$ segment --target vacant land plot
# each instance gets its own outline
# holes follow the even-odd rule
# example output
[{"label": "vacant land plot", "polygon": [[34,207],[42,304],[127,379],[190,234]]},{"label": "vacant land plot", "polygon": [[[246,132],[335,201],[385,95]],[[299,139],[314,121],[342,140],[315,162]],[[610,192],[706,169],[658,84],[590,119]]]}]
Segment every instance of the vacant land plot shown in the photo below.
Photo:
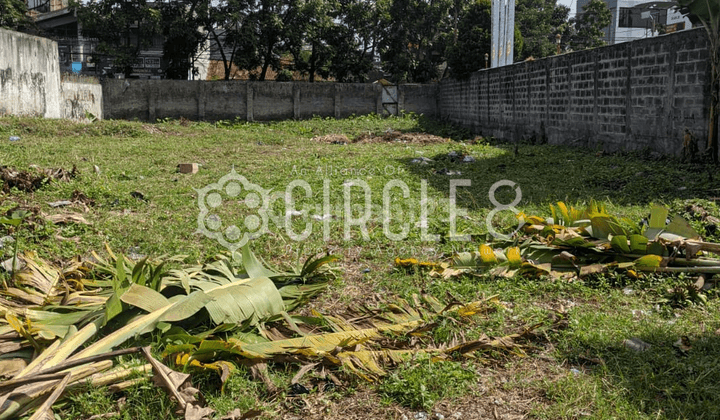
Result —
[{"label": "vacant land plot", "polygon": [[[219,418],[233,412],[271,418],[463,418],[720,418],[720,307],[712,278],[695,290],[696,275],[633,275],[613,270],[577,278],[502,276],[476,273],[442,278],[419,265],[397,266],[395,258],[442,262],[459,252],[474,251],[491,238],[487,232],[512,233],[518,224],[517,213],[550,217],[550,205],[559,201],[583,208],[593,200],[603,203],[609,212],[639,225],[656,203],[685,218],[706,240],[718,242],[720,182],[715,167],[635,154],[607,155],[600,151],[562,148],[538,144],[503,144],[413,115],[386,119],[373,116],[272,123],[164,121],[153,124],[113,121],[84,124],[38,119],[0,118],[0,152],[4,180],[0,212],[9,216],[18,208],[29,211],[19,229],[8,225],[20,250],[60,265],[95,251],[104,259],[109,249],[132,260],[170,258],[171,269],[206,262],[247,240],[252,251],[268,265],[285,269],[300,266],[311,255],[334,254],[341,258],[332,265],[339,275],[322,294],[299,306],[291,315],[332,315],[392,309],[399,302],[418,307],[417,296],[433,296],[441,305],[482,302],[483,309],[467,316],[441,312],[420,330],[383,336],[381,349],[448,348],[464,343],[514,336],[513,346],[487,345],[435,362],[431,356],[419,354],[386,364],[387,375],[357,375],[347,368],[317,367],[294,380],[302,364],[270,362],[261,374],[239,365],[221,388],[218,373],[195,372],[192,380]],[[171,418],[176,408],[164,390],[143,378],[120,390],[86,386],[69,391],[54,411],[61,418]],[[128,343],[150,345],[159,358],[168,344],[157,331]],[[288,335],[283,320],[261,326],[270,334]],[[197,163],[197,173],[180,173],[178,164]],[[3,243],[4,259],[13,257],[13,246]],[[513,187],[492,187],[504,179]]]}]

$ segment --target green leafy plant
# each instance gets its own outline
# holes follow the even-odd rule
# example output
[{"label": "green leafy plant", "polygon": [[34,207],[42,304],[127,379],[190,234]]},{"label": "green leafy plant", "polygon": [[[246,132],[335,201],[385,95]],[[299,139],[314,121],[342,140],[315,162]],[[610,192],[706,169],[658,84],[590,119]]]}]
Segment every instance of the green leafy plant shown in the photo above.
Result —
[{"label": "green leafy plant", "polygon": [[[4,216],[0,218],[0,224],[7,226],[11,226],[15,228],[15,236],[13,254],[12,264],[11,269],[11,278],[14,279],[15,275],[17,260],[17,256],[19,245],[19,233],[21,225],[23,221],[29,214],[29,212],[25,210],[16,210],[11,213],[10,217]],[[3,282],[4,288],[8,286],[3,278]]]},{"label": "green leafy plant", "polygon": [[707,304],[707,297],[702,289],[702,285],[695,281],[690,280],[681,275],[678,284],[665,290],[663,294],[660,302],[668,305],[673,308],[682,308],[690,306],[703,305]]},{"label": "green leafy plant", "polygon": [[459,363],[438,361],[434,362],[430,356],[420,354],[413,359],[405,362],[395,371],[390,374],[379,384],[378,389],[383,396],[409,408],[429,410],[436,402],[449,395],[456,397],[467,393],[469,389],[468,385],[476,378],[476,373],[466,369]]}]

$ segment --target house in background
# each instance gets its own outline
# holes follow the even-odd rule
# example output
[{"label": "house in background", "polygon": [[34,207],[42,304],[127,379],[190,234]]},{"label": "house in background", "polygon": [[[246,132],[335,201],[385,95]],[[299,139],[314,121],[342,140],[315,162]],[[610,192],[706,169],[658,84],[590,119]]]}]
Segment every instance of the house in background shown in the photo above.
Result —
[{"label": "house in background", "polygon": [[[645,0],[603,0],[608,6],[612,15],[611,25],[604,30],[606,36],[605,41],[609,44],[616,44],[642,38],[654,37],[660,34],[673,32],[692,28],[692,23],[676,9],[677,3],[673,1],[669,2],[649,2]],[[582,15],[584,6],[588,4],[591,0],[578,0],[577,6],[578,16]]]},{"label": "house in background", "polygon": [[[112,58],[96,51],[97,40],[83,36],[81,25],[77,18],[76,12],[68,7],[68,0],[27,0],[29,9],[42,35],[56,41],[58,45],[61,72],[78,74],[99,77],[124,77],[114,71]],[[141,51],[133,66],[132,78],[147,79],[159,79],[164,78],[166,63],[163,57],[163,47],[164,39],[160,34],[153,38],[150,47]],[[209,58],[208,48],[202,48],[197,57],[191,57],[194,70],[189,71],[188,79],[205,79],[207,73]]]}]

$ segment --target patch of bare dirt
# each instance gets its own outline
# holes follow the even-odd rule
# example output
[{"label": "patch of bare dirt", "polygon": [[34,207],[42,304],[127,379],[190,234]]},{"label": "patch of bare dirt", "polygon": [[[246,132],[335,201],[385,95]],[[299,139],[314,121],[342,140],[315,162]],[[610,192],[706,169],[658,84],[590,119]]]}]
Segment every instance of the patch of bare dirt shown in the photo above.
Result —
[{"label": "patch of bare dirt", "polygon": [[[542,380],[556,380],[568,375],[568,371],[547,358],[526,358],[502,365],[483,367],[478,374],[478,379],[466,395],[439,401],[423,418],[435,420],[441,418],[449,420],[461,419],[466,420],[481,419],[504,420],[517,420],[527,418],[532,411],[551,404],[540,385]],[[411,420],[421,417],[419,409],[411,409],[392,404],[383,403],[381,397],[369,386],[360,386],[353,394],[341,396],[319,392],[300,396],[290,397],[284,402],[281,418],[285,420],[318,420],[322,419],[343,420],[357,420],[376,419]]]},{"label": "patch of bare dirt", "polygon": [[450,139],[424,133],[405,133],[397,131],[389,130],[380,135],[368,133],[363,133],[351,140],[347,136],[340,134],[332,134],[314,137],[312,140],[317,142],[329,144],[343,144],[358,143],[362,144],[383,143],[394,143],[424,145],[446,143],[451,141]]},{"label": "patch of bare dirt", "polygon": [[340,134],[328,134],[330,135],[318,136],[315,137],[311,140],[317,142],[331,144],[346,144],[351,143],[350,139],[344,135]]},{"label": "patch of bare dirt", "polygon": [[387,296],[378,293],[377,285],[370,273],[387,272],[391,267],[390,263],[378,265],[360,257],[363,248],[358,246],[348,247],[334,245],[329,247],[328,251],[332,254],[340,256],[340,260],[334,264],[339,269],[339,274],[344,281],[343,287],[339,288],[332,286],[300,311],[309,313],[312,308],[322,313],[334,313],[343,311],[350,305],[355,307],[364,306],[373,307],[387,300]]},{"label": "patch of bare dirt", "polygon": [[323,393],[311,394],[290,398],[284,404],[286,412],[282,416],[282,420],[318,420],[323,419],[346,420],[387,419],[401,419],[405,409],[396,405],[383,404],[379,395],[367,387],[362,387],[350,395],[339,398]]},{"label": "patch of bare dirt", "polygon": [[151,134],[161,134],[164,132],[161,130],[157,127],[153,125],[147,124],[143,124],[142,127],[145,131]]},{"label": "patch of bare dirt", "polygon": [[446,143],[451,141],[450,139],[424,133],[404,133],[397,131],[389,130],[381,135],[363,134],[360,135],[353,140],[353,143],[398,143],[424,145]]}]

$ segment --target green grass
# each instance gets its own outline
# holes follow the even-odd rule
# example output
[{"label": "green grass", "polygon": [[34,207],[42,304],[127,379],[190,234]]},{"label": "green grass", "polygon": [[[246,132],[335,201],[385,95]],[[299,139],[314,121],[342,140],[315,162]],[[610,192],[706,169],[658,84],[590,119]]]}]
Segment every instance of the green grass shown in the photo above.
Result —
[{"label": "green grass", "polygon": [[[150,124],[116,121],[77,124],[65,121],[0,117],[0,158],[4,165],[22,170],[38,167],[78,167],[82,175],[70,182],[54,182],[32,193],[12,191],[0,199],[2,212],[18,207],[34,209],[37,214],[20,233],[22,247],[55,261],[102,250],[105,242],[116,252],[161,255],[186,255],[185,262],[203,261],[223,250],[222,245],[198,233],[197,191],[234,170],[250,182],[283,195],[290,180],[303,179],[311,188],[310,199],[299,189],[295,189],[296,207],[308,206],[311,214],[323,215],[323,181],[329,180],[330,223],[328,239],[323,235],[321,222],[313,222],[313,232],[303,241],[292,241],[282,220],[269,221],[269,232],[253,240],[252,250],[273,265],[288,266],[307,255],[328,250],[345,256],[341,264],[346,276],[329,291],[335,309],[355,304],[373,294],[388,299],[425,292],[445,300],[449,294],[465,302],[498,294],[500,302],[494,310],[468,324],[445,318],[435,331],[435,338],[498,336],[517,332],[526,324],[543,323],[542,333],[526,341],[529,360],[550,360],[546,378],[538,379],[538,371],[505,366],[515,355],[488,352],[465,364],[408,362],[377,387],[386,403],[415,408],[449,407],[478,393],[477,381],[467,381],[466,373],[485,366],[514,376],[500,391],[512,394],[529,388],[535,395],[526,414],[539,418],[717,418],[720,396],[718,391],[720,306],[712,290],[707,305],[672,306],[663,301],[668,288],[693,279],[647,277],[640,281],[612,273],[576,282],[466,277],[443,281],[419,271],[396,270],[391,263],[396,256],[436,260],[455,251],[475,249],[488,232],[484,220],[493,207],[487,193],[491,185],[502,179],[514,181],[523,192],[517,210],[549,217],[548,204],[559,201],[582,205],[593,199],[605,202],[609,211],[637,222],[648,214],[651,202],[665,205],[688,218],[703,235],[717,242],[719,233],[687,211],[689,202],[700,205],[717,218],[720,214],[714,200],[720,188],[714,167],[655,158],[643,153],[608,155],[592,150],[521,144],[516,155],[514,146],[477,138],[460,129],[412,115],[397,118],[359,117],[342,120],[324,119],[270,123],[223,122],[214,124],[171,120]],[[221,391],[216,376],[199,378],[209,403],[220,413],[258,408],[270,419],[296,409],[284,403],[296,366],[269,369],[282,394],[270,396],[264,386],[239,368]],[[164,393],[148,381],[122,393],[127,403],[118,411],[118,396],[94,388],[69,399],[58,413],[61,418],[82,418],[115,410],[120,418],[171,418],[173,409]],[[351,138],[367,132],[381,134],[388,130],[429,132],[453,138],[453,142],[422,146],[415,144],[326,144],[310,141],[315,135],[344,134]],[[373,210],[364,239],[356,226],[345,239],[343,183],[356,177],[368,183]],[[46,203],[68,199],[78,190],[96,202],[84,216],[92,225],[51,225],[39,215],[84,210],[79,206],[54,210]],[[459,171],[472,185],[458,188],[457,207],[467,208],[467,216],[457,219],[457,234],[473,234],[471,242],[452,241],[448,218],[450,177],[435,172],[444,169]],[[383,232],[383,189],[391,179],[407,184],[410,198],[405,199],[394,189],[391,230],[398,233],[406,222],[410,232],[404,240],[390,241]],[[429,205],[428,233],[440,235],[440,242],[422,241],[419,223],[421,182],[426,179]],[[219,216],[238,224],[255,211],[228,201]],[[512,231],[513,212],[501,211],[492,221],[498,231]],[[637,336],[653,346],[638,354],[623,347],[622,340]],[[570,314],[566,328],[553,327],[553,311],[563,308]],[[186,175],[175,172],[178,163],[201,163],[198,174]],[[451,150],[472,155],[477,162],[468,164],[450,161]],[[509,188],[500,188],[495,196],[500,203],[511,203],[516,193]],[[692,342],[692,350],[682,353],[672,346],[683,335]],[[354,395],[344,389],[330,396],[340,406]],[[351,188],[353,204],[365,203],[360,188]],[[434,160],[429,166],[410,163],[421,155]],[[300,233],[306,222],[297,216],[291,226]],[[282,199],[271,207],[281,216],[286,212]],[[323,296],[311,305],[322,308],[331,298]],[[456,387],[437,387],[441,380],[465,385]],[[10,143],[6,138],[18,135],[22,140]],[[352,216],[358,218],[363,209],[353,209]],[[131,196],[140,191],[147,201]],[[387,407],[389,417],[398,408]]]},{"label": "green grass", "polygon": [[417,358],[404,362],[397,370],[390,373],[379,386],[379,391],[383,397],[410,408],[429,410],[439,400],[443,398],[466,394],[473,380],[477,377],[477,373],[455,362],[433,362],[430,356],[420,354]]}]

